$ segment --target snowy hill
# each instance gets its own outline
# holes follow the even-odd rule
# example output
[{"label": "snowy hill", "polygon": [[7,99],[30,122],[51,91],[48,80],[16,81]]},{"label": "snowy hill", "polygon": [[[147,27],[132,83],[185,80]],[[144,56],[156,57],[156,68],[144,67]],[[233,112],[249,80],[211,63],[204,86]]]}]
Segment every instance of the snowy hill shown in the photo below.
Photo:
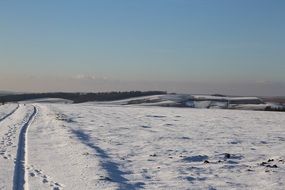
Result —
[{"label": "snowy hill", "polygon": [[[253,189],[266,190],[270,189],[283,190],[285,186],[285,153],[284,149],[285,135],[284,125],[285,121],[284,113],[274,112],[265,112],[197,109],[145,106],[128,106],[87,103],[79,104],[46,103],[29,103],[23,104],[7,104],[0,107],[0,189],[63,190],[83,190],[104,189],[113,190],[122,189],[126,190],[147,189],[161,190],[170,189],[212,190]],[[153,101],[160,99],[167,99],[167,101],[178,102],[186,97],[148,97]]]},{"label": "snowy hill", "polygon": [[250,110],[258,110],[263,111],[269,109],[273,110],[277,108],[285,108],[284,106],[271,103],[266,103],[261,99],[257,97],[238,97],[220,96],[200,95],[178,94],[166,94],[168,95],[163,95],[147,96],[138,98],[134,98],[116,101],[103,102],[97,103],[102,104],[128,105],[154,106],[173,107],[186,107],[193,108],[216,109],[229,109]]}]

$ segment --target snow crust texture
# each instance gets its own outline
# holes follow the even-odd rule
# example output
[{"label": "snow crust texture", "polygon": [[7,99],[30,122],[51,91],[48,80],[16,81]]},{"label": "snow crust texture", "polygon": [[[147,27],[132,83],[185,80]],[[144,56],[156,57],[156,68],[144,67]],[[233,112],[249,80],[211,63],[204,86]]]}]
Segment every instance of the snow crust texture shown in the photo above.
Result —
[{"label": "snow crust texture", "polygon": [[[26,104],[8,104],[0,107],[0,190],[6,190],[10,189],[39,190],[45,189],[60,190],[64,189],[71,190],[116,189],[120,190],[151,189],[187,189],[192,190],[205,189],[209,190],[240,189],[274,189],[281,190],[285,189],[285,113],[250,111],[177,108],[140,106],[109,105],[89,103],[80,104],[34,103],[30,102]],[[19,149],[23,149],[25,153],[22,172],[18,172],[19,178],[24,179],[18,183],[14,176],[17,171],[17,160],[19,160]],[[24,133],[25,143],[19,143]]]}]

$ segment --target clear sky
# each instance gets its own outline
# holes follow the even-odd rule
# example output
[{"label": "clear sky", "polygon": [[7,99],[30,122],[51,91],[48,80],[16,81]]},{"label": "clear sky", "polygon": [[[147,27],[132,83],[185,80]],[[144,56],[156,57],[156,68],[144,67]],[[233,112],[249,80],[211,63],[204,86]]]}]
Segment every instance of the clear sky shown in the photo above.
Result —
[{"label": "clear sky", "polygon": [[33,0],[0,0],[0,90],[27,91],[98,91],[121,90],[163,90],[194,93],[223,93],[243,95],[285,95],[285,0],[81,0],[49,0],[45,1]]}]

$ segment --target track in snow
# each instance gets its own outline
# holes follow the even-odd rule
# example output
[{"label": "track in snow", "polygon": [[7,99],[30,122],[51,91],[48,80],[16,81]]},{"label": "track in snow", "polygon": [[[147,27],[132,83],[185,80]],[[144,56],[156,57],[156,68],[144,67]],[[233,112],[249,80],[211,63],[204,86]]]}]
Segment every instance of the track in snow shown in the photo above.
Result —
[{"label": "track in snow", "polygon": [[19,107],[19,103],[16,108],[11,111],[11,112],[4,116],[5,117],[0,118],[0,122],[1,122],[10,116],[14,113],[15,113],[15,112]]},{"label": "track in snow", "polygon": [[22,126],[19,136],[19,138],[17,154],[14,171],[13,186],[13,190],[27,190],[28,188],[28,175],[26,171],[27,161],[27,135],[28,127],[30,126],[34,119],[38,111],[36,107],[34,105],[34,109],[33,112],[26,123]]}]

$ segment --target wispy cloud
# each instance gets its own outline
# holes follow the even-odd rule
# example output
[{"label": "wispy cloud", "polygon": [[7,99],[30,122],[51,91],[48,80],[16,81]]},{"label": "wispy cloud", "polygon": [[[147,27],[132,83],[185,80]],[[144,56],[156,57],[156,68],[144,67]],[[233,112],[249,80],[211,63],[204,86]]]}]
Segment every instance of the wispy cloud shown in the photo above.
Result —
[{"label": "wispy cloud", "polygon": [[78,80],[107,80],[108,78],[104,76],[104,77],[96,75],[82,74],[78,74],[73,77],[71,78]]}]

